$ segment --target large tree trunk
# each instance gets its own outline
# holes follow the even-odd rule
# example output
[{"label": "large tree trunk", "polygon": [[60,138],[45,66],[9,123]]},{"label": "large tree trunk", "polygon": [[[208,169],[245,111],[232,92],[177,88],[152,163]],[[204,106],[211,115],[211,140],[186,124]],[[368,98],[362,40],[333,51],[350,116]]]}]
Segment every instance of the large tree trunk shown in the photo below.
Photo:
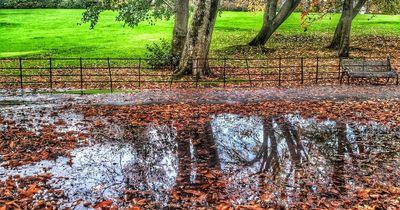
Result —
[{"label": "large tree trunk", "polygon": [[299,4],[301,0],[286,0],[277,14],[277,10],[278,0],[268,0],[266,4],[264,13],[263,24],[261,29],[257,36],[248,44],[251,46],[261,46],[266,44],[266,43],[272,35],[280,26],[293,12]]},{"label": "large tree trunk", "polygon": [[334,35],[330,45],[327,47],[333,49],[338,49],[340,42],[342,35],[341,37],[341,32],[343,27],[343,23],[342,18],[343,18],[343,14],[342,14],[338,23],[337,27],[336,27]]},{"label": "large tree trunk", "polygon": [[171,55],[175,65],[179,64],[177,62],[180,58],[184,48],[186,38],[188,31],[189,9],[189,0],[176,0],[175,7],[175,23],[173,33],[172,46],[171,51]]},{"label": "large tree trunk", "polygon": [[181,59],[178,70],[174,74],[175,78],[183,75],[192,73],[194,76],[199,77],[209,73],[207,62],[208,55],[212,37],[212,35],[218,11],[219,0],[198,0],[196,3],[196,8],[194,12],[189,31],[186,39],[184,48],[182,54]]},{"label": "large tree trunk", "polygon": [[[330,45],[327,47],[333,49],[338,49],[340,44],[341,39],[342,41],[342,36],[341,32],[343,28],[343,17],[344,13],[343,12],[336,28],[333,38]],[[352,20],[354,20],[354,19],[358,14],[367,1],[368,0],[359,0],[353,10],[352,15]]]},{"label": "large tree trunk", "polygon": [[257,35],[249,44],[251,46],[260,46],[265,45],[266,41],[272,34],[272,28],[273,18],[275,17],[277,8],[277,0],[270,0],[266,3],[265,8],[263,20],[263,24],[262,27],[260,31]]},{"label": "large tree trunk", "polygon": [[349,57],[350,45],[350,38],[351,28],[353,16],[353,8],[354,0],[345,0],[343,4],[342,19],[343,24],[341,32],[340,32],[342,37],[341,38],[339,48],[339,53],[338,53],[340,57]]}]

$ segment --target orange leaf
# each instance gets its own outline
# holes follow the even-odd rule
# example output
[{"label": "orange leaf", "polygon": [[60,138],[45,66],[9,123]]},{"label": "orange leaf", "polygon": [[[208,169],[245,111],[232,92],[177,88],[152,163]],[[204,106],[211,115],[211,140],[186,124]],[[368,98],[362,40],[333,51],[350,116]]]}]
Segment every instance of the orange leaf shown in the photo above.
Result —
[{"label": "orange leaf", "polygon": [[363,198],[367,198],[369,193],[371,190],[369,189],[361,189],[356,192],[357,196],[358,197]]},{"label": "orange leaf", "polygon": [[269,202],[272,198],[273,197],[272,193],[267,193],[263,194],[260,198],[265,202]]},{"label": "orange leaf", "polygon": [[203,193],[199,191],[193,190],[184,190],[185,193],[193,194],[194,195],[201,196]]},{"label": "orange leaf", "polygon": [[113,203],[113,201],[109,200],[105,200],[107,201],[103,201],[101,202],[96,204],[93,208],[98,209],[104,208],[106,207],[110,207]]},{"label": "orange leaf", "polygon": [[128,209],[129,210],[140,210],[142,209],[138,206],[134,206]]},{"label": "orange leaf", "polygon": [[30,184],[28,190],[25,191],[21,193],[23,195],[27,197],[29,197],[33,195],[39,191],[40,189],[36,184],[32,184],[31,186]]}]

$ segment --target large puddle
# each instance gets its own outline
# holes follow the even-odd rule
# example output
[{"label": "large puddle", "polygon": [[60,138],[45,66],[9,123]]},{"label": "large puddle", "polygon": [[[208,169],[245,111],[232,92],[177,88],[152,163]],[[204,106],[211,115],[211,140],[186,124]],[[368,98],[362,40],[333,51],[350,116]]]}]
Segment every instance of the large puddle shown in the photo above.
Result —
[{"label": "large puddle", "polygon": [[[387,127],[373,123],[362,125],[355,123],[340,123],[332,121],[318,121],[314,119],[304,119],[297,115],[276,116],[265,118],[256,116],[246,117],[229,114],[212,116],[211,121],[199,121],[179,130],[166,126],[129,127],[119,128],[110,141],[76,149],[72,153],[72,158],[60,157],[55,161],[44,161],[12,169],[0,168],[0,179],[4,180],[11,175],[29,176],[42,173],[54,174],[49,183],[53,188],[63,190],[65,196],[57,203],[62,207],[82,207],[86,201],[93,203],[103,200],[112,200],[116,205],[128,207],[133,201],[151,208],[173,208],[214,207],[222,202],[228,202],[230,206],[245,205],[256,205],[289,208],[299,202],[310,199],[333,198],[341,199],[345,197],[349,198],[357,190],[371,187],[377,183],[385,183],[388,179],[395,187],[400,185],[399,157],[400,129]],[[37,199],[57,200],[52,194],[44,191],[36,194]]]}]

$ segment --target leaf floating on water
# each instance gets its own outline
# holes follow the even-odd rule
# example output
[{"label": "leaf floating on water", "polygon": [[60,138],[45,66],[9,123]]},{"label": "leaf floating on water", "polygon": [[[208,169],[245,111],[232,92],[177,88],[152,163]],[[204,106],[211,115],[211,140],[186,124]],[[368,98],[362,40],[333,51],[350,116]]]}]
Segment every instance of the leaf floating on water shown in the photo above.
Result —
[{"label": "leaf floating on water", "polygon": [[273,198],[273,194],[268,192],[266,193],[265,193],[261,196],[260,197],[264,202],[268,202]]},{"label": "leaf floating on water", "polygon": [[364,199],[369,197],[369,193],[371,192],[371,189],[361,189],[356,192],[357,197],[361,198],[365,198]]},{"label": "leaf floating on water", "polygon": [[110,208],[113,203],[114,202],[110,200],[107,200],[100,202],[94,205],[93,208],[97,209],[101,209]]}]

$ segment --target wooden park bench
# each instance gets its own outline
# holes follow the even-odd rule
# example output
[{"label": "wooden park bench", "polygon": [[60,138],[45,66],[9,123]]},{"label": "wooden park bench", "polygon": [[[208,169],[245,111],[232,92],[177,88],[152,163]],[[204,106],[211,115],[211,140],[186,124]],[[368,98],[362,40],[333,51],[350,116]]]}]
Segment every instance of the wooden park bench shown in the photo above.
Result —
[{"label": "wooden park bench", "polygon": [[378,79],[382,78],[387,79],[386,82],[387,84],[391,78],[395,79],[398,86],[399,82],[399,77],[397,72],[392,67],[390,57],[386,58],[388,59],[378,60],[354,59],[341,59],[342,74],[340,82],[342,83],[344,76],[347,76],[348,80],[348,83],[350,83],[350,78],[373,79]]}]

